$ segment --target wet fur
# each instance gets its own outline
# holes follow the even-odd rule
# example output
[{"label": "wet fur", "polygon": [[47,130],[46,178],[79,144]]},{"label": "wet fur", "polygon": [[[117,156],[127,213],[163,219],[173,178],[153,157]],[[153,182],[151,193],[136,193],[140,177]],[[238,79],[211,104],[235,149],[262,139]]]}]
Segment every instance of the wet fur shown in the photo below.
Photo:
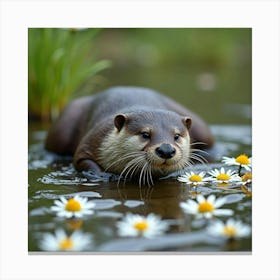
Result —
[{"label": "wet fur", "polygon": [[[75,100],[66,108],[59,119],[50,129],[46,142],[46,149],[62,154],[74,154],[74,164],[77,171],[92,170],[98,172],[103,170],[121,175],[124,180],[136,177],[140,184],[152,185],[154,179],[182,169],[191,163],[192,159],[203,160],[200,156],[195,155],[196,150],[209,147],[213,144],[213,138],[206,124],[197,115],[170,99],[154,91],[148,89],[131,87],[116,87],[91,97],[86,97]],[[162,143],[169,143],[177,150],[174,158],[164,160],[155,154],[155,149]],[[140,131],[148,129],[152,136],[149,142],[141,140]],[[174,141],[174,136],[178,132],[181,136],[179,141]],[[192,119],[192,126],[190,127],[189,117]]]},{"label": "wet fur", "polygon": [[[158,144],[154,145],[144,150],[146,143],[141,142],[139,139],[139,135],[131,135],[126,129],[122,129],[119,133],[116,128],[115,130],[108,134],[102,143],[99,149],[99,155],[98,162],[104,167],[105,171],[109,171],[116,174],[120,174],[124,181],[135,177],[139,178],[139,184],[153,185],[153,178],[161,177],[173,172],[180,170],[187,166],[189,162],[190,148],[190,140],[188,132],[181,138],[180,142],[176,147],[176,156],[170,159],[166,160],[159,158],[155,153],[155,149],[160,145]],[[163,166],[162,165],[166,161],[168,163]]]}]

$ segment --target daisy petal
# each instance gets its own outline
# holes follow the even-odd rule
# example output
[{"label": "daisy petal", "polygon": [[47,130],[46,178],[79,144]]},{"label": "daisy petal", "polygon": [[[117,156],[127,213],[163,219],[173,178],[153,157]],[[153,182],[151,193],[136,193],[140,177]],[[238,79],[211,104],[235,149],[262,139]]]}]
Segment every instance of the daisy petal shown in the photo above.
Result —
[{"label": "daisy petal", "polygon": [[198,194],[196,199],[197,199],[198,202],[201,203],[205,202],[205,199],[203,195],[199,194]]}]

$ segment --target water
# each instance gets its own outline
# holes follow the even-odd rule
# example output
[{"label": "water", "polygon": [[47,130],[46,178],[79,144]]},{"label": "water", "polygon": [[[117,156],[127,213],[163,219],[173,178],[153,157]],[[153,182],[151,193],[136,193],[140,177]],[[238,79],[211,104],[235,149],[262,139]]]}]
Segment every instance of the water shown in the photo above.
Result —
[{"label": "water", "polygon": [[[214,194],[218,197],[227,197],[226,203],[222,208],[234,210],[234,219],[241,220],[244,224],[251,225],[252,199],[240,188],[215,188],[212,183],[195,189],[177,181],[176,176],[159,181],[152,187],[140,187],[136,184],[111,182],[91,182],[74,170],[70,158],[61,158],[44,150],[43,144],[46,134],[47,127],[40,125],[30,124],[29,129],[29,186],[28,191],[29,215],[28,219],[29,225],[29,252],[41,251],[40,244],[44,233],[53,233],[57,228],[62,228],[69,234],[78,229],[85,233],[90,234],[92,241],[90,245],[82,251],[99,252],[127,252],[134,251],[165,252],[170,251],[175,252],[192,252],[251,251],[252,241],[251,236],[237,240],[231,240],[225,241],[219,237],[213,236],[206,232],[206,228],[209,222],[184,213],[178,204],[196,196],[195,192],[200,193],[206,196]],[[251,126],[247,124],[241,125],[211,125],[211,127],[217,142],[213,151],[214,163],[206,165],[197,165],[191,170],[209,170],[222,167],[221,160],[222,156],[231,156],[235,157],[241,153],[245,153],[251,156]],[[127,212],[147,216],[150,212],[158,215],[169,224],[169,230],[163,235],[152,239],[142,238],[120,237],[117,233],[116,223],[122,219]],[[49,208],[54,205],[54,201],[63,196],[67,198],[73,197],[76,193],[96,203],[93,214],[79,219],[68,219],[57,217]],[[221,220],[226,221],[227,217],[220,217]]]}]

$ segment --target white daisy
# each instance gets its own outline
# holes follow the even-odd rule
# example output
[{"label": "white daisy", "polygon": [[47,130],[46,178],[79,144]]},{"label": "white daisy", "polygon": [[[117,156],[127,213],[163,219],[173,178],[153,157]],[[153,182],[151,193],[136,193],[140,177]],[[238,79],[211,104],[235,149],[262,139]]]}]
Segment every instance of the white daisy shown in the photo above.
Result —
[{"label": "white daisy", "polygon": [[214,216],[229,216],[233,214],[233,210],[229,209],[217,209],[224,205],[226,201],[227,200],[223,197],[219,198],[216,199],[215,195],[211,195],[206,199],[203,195],[199,194],[196,198],[197,202],[193,200],[190,199],[186,202],[181,202],[180,205],[183,210],[185,213],[190,214],[196,215],[197,218],[211,218]]},{"label": "white daisy", "polygon": [[210,180],[217,183],[223,183],[240,182],[241,180],[241,179],[238,174],[234,171],[229,170],[225,171],[226,170],[222,167],[220,170],[216,169],[209,171],[208,174],[212,176],[208,179]]},{"label": "white daisy", "polygon": [[91,201],[90,200],[89,202],[87,198],[80,197],[79,195],[75,195],[74,198],[67,199],[63,197],[60,198],[60,200],[55,200],[54,203],[57,206],[52,206],[51,209],[52,211],[56,212],[57,216],[62,217],[70,218],[73,217],[80,218],[84,215],[87,215],[95,213],[92,209],[95,207],[95,203]]},{"label": "white daisy", "polygon": [[134,214],[128,213],[122,221],[117,222],[118,234],[121,236],[132,236],[134,237],[139,236],[149,238],[151,238],[158,235],[162,235],[168,228],[169,226],[167,222],[162,220],[161,219],[160,217],[152,213],[145,217],[137,214]]},{"label": "white daisy", "polygon": [[69,236],[67,235],[63,229],[56,229],[55,234],[47,233],[44,234],[41,241],[40,240],[39,247],[44,251],[81,251],[89,249],[92,243],[92,238],[90,234],[83,233],[80,231],[75,231]]},{"label": "white daisy", "polygon": [[250,158],[246,155],[244,154],[242,154],[235,158],[225,157],[223,157],[222,162],[226,164],[227,165],[237,165],[243,167],[248,171],[251,171],[252,167],[252,160],[251,156]]},{"label": "white daisy", "polygon": [[207,182],[209,178],[208,177],[204,177],[206,173],[206,172],[195,173],[191,171],[190,172],[186,172],[185,174],[178,177],[177,180],[184,183],[189,184],[191,184],[195,186],[197,185],[201,185]]},{"label": "white daisy", "polygon": [[207,228],[208,233],[212,235],[218,236],[226,238],[240,238],[245,237],[250,235],[251,231],[251,227],[248,225],[244,224],[240,221],[237,221],[231,218],[230,218],[225,223],[219,220],[215,221],[212,222]]}]

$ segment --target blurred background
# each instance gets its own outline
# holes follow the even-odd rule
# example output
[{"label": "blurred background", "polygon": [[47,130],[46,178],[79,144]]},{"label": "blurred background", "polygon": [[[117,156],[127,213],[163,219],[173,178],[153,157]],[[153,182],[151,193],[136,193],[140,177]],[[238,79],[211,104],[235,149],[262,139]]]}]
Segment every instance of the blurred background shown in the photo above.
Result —
[{"label": "blurred background", "polygon": [[28,31],[29,49],[28,54],[29,120],[47,122],[53,121],[66,104],[72,99],[76,97],[93,93],[114,85],[128,85],[148,87],[159,91],[173,98],[202,116],[210,124],[251,124],[251,79],[252,71],[251,28],[123,28],[101,29],[65,29],[33,28]]}]

